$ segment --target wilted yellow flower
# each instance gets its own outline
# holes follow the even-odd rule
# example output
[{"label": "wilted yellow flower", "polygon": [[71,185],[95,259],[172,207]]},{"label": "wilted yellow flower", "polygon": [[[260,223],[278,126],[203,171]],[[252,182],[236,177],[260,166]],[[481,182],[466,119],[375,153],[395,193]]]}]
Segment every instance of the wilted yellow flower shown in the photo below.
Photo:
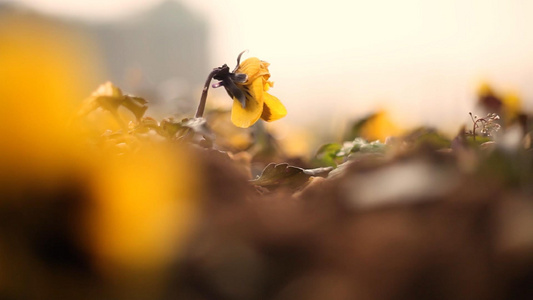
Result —
[{"label": "wilted yellow flower", "polygon": [[287,113],[286,109],[277,97],[270,95],[267,91],[273,86],[273,82],[269,81],[270,75],[268,68],[269,63],[262,61],[255,57],[251,57],[238,64],[237,68],[231,74],[227,69],[213,77],[221,81],[213,86],[215,87],[224,86],[227,92],[234,99],[232,110],[231,119],[234,125],[244,128],[249,127],[259,120],[259,118],[269,122],[277,120],[285,116]]}]

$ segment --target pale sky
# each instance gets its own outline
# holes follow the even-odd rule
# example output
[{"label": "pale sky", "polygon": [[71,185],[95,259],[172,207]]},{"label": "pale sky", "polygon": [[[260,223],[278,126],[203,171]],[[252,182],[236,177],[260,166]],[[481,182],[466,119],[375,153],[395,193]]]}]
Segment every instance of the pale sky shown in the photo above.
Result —
[{"label": "pale sky", "polygon": [[[373,0],[290,1],[286,0],[254,1],[250,0],[182,0],[194,11],[209,18],[211,34],[211,60],[214,67],[227,63],[233,66],[237,54],[248,48],[250,56],[256,56],[271,63],[270,71],[276,86],[270,91],[286,104],[289,114],[286,119],[290,123],[302,123],[320,118],[336,122],[340,119],[360,116],[380,106],[388,107],[396,118],[407,125],[415,125],[421,122],[447,127],[459,126],[466,118],[473,105],[476,86],[484,79],[502,90],[520,92],[528,109],[533,109],[533,0]],[[136,12],[155,4],[161,0],[19,0],[39,7],[47,11],[86,18],[111,19]]]}]

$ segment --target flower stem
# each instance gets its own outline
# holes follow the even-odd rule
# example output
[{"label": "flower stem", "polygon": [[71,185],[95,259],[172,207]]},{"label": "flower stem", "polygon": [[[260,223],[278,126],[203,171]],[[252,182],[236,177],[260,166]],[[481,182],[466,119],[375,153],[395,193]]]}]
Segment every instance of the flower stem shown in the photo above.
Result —
[{"label": "flower stem", "polygon": [[471,112],[469,112],[469,114],[473,122],[472,130],[473,140],[476,141],[476,130],[477,124],[476,126],[478,120],[477,119],[477,115],[475,118]]},{"label": "flower stem", "polygon": [[201,97],[195,116],[197,118],[201,118],[203,115],[204,111],[210,83],[212,79],[220,70],[220,68],[214,68],[208,76],[205,83],[203,88]]}]

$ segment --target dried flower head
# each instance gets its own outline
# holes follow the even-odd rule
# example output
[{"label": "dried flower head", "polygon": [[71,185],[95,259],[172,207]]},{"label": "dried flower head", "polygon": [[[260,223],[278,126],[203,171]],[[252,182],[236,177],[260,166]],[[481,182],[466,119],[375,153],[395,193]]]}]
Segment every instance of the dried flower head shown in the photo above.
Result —
[{"label": "dried flower head", "polygon": [[488,113],[486,117],[480,119],[477,115],[473,115],[470,111],[471,120],[472,118],[473,125],[471,133],[475,140],[476,132],[479,132],[481,136],[489,137],[493,137],[499,130],[502,126],[496,121],[500,120],[500,116],[495,113]]}]

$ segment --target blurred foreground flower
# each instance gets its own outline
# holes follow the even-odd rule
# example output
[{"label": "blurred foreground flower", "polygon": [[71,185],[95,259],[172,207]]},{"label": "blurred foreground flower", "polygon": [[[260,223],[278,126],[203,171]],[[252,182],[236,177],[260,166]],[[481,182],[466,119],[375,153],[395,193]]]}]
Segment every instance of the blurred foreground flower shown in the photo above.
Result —
[{"label": "blurred foreground flower", "polygon": [[284,117],[287,113],[286,109],[277,97],[270,95],[267,91],[273,86],[273,82],[269,81],[270,75],[268,68],[269,63],[262,61],[255,57],[248,58],[244,62],[240,63],[241,53],[237,60],[238,64],[233,72],[229,72],[229,68],[225,65],[220,68],[213,78],[220,81],[212,86],[216,88],[224,85],[228,95],[234,99],[231,117],[233,124],[239,127],[246,128],[251,126],[261,118],[265,121],[274,121]]},{"label": "blurred foreground flower", "polygon": [[0,114],[0,179],[5,186],[22,177],[28,180],[32,178],[39,182],[44,181],[50,184],[59,181],[65,169],[78,161],[79,152],[74,148],[80,137],[74,132],[67,130],[66,122],[72,114],[76,101],[84,96],[99,74],[99,59],[93,50],[94,45],[89,38],[45,18],[31,15],[0,13],[0,98],[2,102]]},{"label": "blurred foreground flower", "polygon": [[196,214],[195,195],[195,175],[190,160],[190,154],[177,147],[168,147],[162,143],[151,147],[145,147],[139,151],[119,156],[111,156],[102,161],[91,183],[91,189],[94,196],[91,209],[86,212],[87,235],[90,248],[100,267],[114,275],[119,271],[125,270],[136,271],[161,271],[170,266],[180,252],[183,240],[188,233]]},{"label": "blurred foreground flower", "polygon": [[[133,299],[144,288],[146,293],[161,288],[166,273],[184,246],[184,239],[190,231],[198,209],[195,166],[191,154],[182,147],[166,140],[141,136],[120,127],[113,134],[118,137],[114,139],[102,133],[89,137],[85,121],[68,125],[75,112],[76,102],[86,96],[95,77],[102,77],[97,72],[99,61],[94,58],[90,41],[45,18],[22,15],[0,15],[0,97],[3,105],[0,116],[0,213],[3,217],[0,229],[0,268],[5,276],[0,276],[0,298],[29,299],[74,299],[87,292],[95,299]],[[122,94],[119,89],[108,82],[89,98],[84,117],[96,107],[116,115],[117,108],[125,108],[139,120],[146,109],[144,100]],[[96,275],[119,284],[113,290],[113,297],[100,295],[104,282],[82,289]],[[119,155],[105,145],[116,140],[116,146],[125,146]],[[101,114],[91,114],[95,123],[102,123]],[[130,147],[129,143],[136,143],[136,147]]]},{"label": "blurred foreground flower", "polygon": [[[80,127],[80,134],[93,151],[89,159],[93,160],[94,174],[90,182],[92,201],[90,208],[84,214],[84,236],[97,265],[109,275],[122,277],[129,271],[154,274],[164,272],[175,260],[181,249],[182,241],[188,233],[196,214],[196,181],[197,175],[192,160],[192,156],[183,145],[169,142],[173,139],[163,139],[168,135],[157,121],[144,115],[148,107],[145,99],[124,94],[121,90],[110,82],[105,82],[87,98],[78,112],[76,125]],[[84,127],[91,127],[95,122],[109,127],[105,131],[91,130]],[[121,125],[113,131],[111,125]],[[152,129],[153,135],[147,134]],[[99,157],[98,162],[92,157]]]}]

